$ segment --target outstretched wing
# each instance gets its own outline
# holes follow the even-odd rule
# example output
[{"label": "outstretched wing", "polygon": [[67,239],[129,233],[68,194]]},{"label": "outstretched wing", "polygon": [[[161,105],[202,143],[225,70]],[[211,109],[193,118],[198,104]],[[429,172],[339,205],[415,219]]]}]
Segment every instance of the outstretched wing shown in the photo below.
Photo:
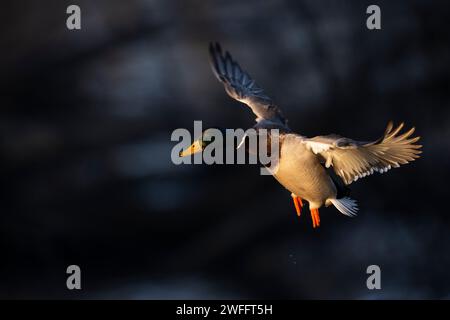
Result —
[{"label": "outstretched wing", "polygon": [[210,54],[210,64],[215,75],[223,84],[228,95],[237,100],[248,105],[252,109],[253,113],[257,116],[256,121],[267,120],[284,125],[288,124],[278,107],[274,105],[272,101],[246,72],[242,70],[238,63],[234,61],[229,52],[222,53],[222,49],[218,43],[211,43],[209,48]]},{"label": "outstretched wing", "polygon": [[336,135],[320,136],[303,140],[309,150],[321,156],[327,168],[332,166],[337,175],[339,175],[347,185],[361,178],[372,174],[376,172],[384,173],[393,167],[395,168],[414,160],[419,157],[421,145],[415,144],[421,137],[410,138],[415,129],[413,128],[406,132],[400,135],[398,134],[405,124],[401,123],[395,130],[391,121],[388,125],[384,134],[380,139],[372,142],[360,142]]}]

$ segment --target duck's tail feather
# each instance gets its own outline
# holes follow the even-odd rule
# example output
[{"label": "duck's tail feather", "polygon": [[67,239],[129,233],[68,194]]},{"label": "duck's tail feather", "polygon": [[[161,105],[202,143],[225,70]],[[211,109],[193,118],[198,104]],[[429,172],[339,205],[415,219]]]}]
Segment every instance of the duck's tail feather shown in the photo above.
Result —
[{"label": "duck's tail feather", "polygon": [[354,200],[348,197],[343,197],[345,198],[335,199],[330,199],[330,201],[341,213],[350,217],[352,217],[356,216],[358,209],[357,203],[356,200]]}]

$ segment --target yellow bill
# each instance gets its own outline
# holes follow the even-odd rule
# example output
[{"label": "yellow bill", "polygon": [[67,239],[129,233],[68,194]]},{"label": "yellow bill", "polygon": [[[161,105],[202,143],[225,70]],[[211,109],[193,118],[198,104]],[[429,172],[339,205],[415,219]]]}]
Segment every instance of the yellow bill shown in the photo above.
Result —
[{"label": "yellow bill", "polygon": [[180,157],[183,157],[191,155],[196,153],[202,151],[202,146],[199,140],[195,140],[193,144],[184,150],[179,153]]}]

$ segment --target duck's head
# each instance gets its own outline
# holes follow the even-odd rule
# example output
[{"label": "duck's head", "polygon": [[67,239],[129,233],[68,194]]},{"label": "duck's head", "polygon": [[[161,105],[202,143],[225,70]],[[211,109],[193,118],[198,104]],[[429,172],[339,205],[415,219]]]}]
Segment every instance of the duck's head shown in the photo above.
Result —
[{"label": "duck's head", "polygon": [[202,133],[200,137],[196,140],[187,148],[179,153],[180,157],[183,157],[191,155],[196,153],[201,152],[210,144],[212,143],[217,135],[218,131],[225,133],[225,130],[221,128],[215,128],[211,127],[202,131]]}]

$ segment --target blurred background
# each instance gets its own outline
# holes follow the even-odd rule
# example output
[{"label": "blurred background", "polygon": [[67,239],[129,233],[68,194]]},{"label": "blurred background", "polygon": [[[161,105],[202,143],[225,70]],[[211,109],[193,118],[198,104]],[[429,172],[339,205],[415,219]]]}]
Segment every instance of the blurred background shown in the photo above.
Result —
[{"label": "blurred background", "polygon": [[[450,298],[450,222],[447,208],[450,155],[449,30],[450,5],[445,1],[414,0],[395,1],[203,0],[58,1],[6,0],[2,1],[0,38],[2,45],[0,56],[0,140],[2,189],[0,207],[0,298],[139,299],[185,299],[248,298],[329,299]],[[270,176],[259,176],[259,166],[243,165],[174,165],[170,159],[172,130],[179,128],[193,129],[193,120],[203,120],[204,125],[246,129],[255,123],[251,111],[228,97],[208,67],[208,41],[220,41],[284,111],[292,129],[307,136],[335,133],[361,140],[378,139],[390,119],[415,127],[424,147],[422,159],[386,174],[372,176],[351,185],[353,197],[360,203],[359,217],[350,220],[333,208],[321,209],[321,228],[313,229],[308,210],[298,219],[289,193]],[[382,31],[371,31],[366,28],[366,7],[372,3],[381,6]],[[66,290],[66,268],[73,263],[82,269],[82,291]],[[66,27],[66,7],[72,3],[81,6],[81,31],[69,31]],[[366,267],[372,264],[380,265],[382,290],[369,291],[366,287]]]}]

